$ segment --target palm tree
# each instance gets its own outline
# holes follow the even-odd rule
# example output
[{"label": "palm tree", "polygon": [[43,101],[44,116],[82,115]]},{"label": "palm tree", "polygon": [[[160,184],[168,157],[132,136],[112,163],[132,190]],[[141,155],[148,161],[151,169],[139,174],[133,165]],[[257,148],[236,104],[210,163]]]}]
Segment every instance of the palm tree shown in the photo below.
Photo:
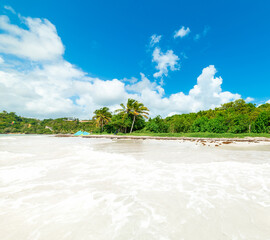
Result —
[{"label": "palm tree", "polygon": [[122,103],[119,105],[123,108],[115,110],[115,112],[120,114],[121,116],[122,114],[123,123],[125,126],[125,134],[127,129],[127,124],[124,124],[126,119],[131,112],[132,112],[133,106],[136,101],[137,100],[132,99],[128,99],[126,107],[123,103]]},{"label": "palm tree", "polygon": [[111,119],[112,115],[109,111],[109,108],[105,107],[99,109],[94,111],[95,116],[94,114],[93,119],[94,120],[96,121],[96,125],[100,127],[101,127],[101,131],[103,132],[103,128],[105,124],[106,125]]},{"label": "palm tree", "polygon": [[145,118],[149,118],[146,116],[150,113],[148,113],[149,109],[146,107],[145,107],[143,103],[140,103],[136,100],[132,99],[128,99],[126,107],[122,102],[120,105],[122,108],[115,111],[123,115],[124,118],[130,114],[133,115],[133,119],[132,124],[130,131],[130,133],[132,132],[136,118],[137,116],[141,116]]}]

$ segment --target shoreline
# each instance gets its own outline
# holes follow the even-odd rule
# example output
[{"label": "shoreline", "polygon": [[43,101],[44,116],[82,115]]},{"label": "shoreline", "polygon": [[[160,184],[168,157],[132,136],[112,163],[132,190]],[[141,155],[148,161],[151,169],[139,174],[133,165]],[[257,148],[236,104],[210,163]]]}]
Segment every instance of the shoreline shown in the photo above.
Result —
[{"label": "shoreline", "polygon": [[208,142],[213,143],[217,142],[221,142],[224,144],[228,144],[236,142],[254,143],[265,142],[269,142],[270,144],[270,138],[262,137],[255,137],[235,138],[214,138],[186,137],[168,137],[148,136],[135,136],[127,135],[129,136],[117,135],[95,135],[79,136],[75,136],[71,134],[59,134],[53,136],[58,137],[74,137],[91,138],[95,138],[116,139],[121,139],[128,140],[126,139],[133,140],[174,140],[191,141],[202,142],[200,143]]}]

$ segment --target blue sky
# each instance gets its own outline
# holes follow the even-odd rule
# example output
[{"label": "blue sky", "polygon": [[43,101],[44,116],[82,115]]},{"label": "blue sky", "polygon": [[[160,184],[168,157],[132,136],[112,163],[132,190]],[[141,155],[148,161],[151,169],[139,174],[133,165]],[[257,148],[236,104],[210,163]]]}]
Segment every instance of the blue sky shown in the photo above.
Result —
[{"label": "blue sky", "polygon": [[[60,39],[65,51],[59,54],[63,61],[70,63],[76,70],[84,72],[83,80],[76,77],[78,81],[93,81],[97,79],[110,81],[117,79],[125,84],[125,94],[131,94],[129,83],[122,80],[135,78],[143,82],[140,72],[151,83],[158,84],[152,90],[158,92],[158,86],[164,90],[161,99],[167,98],[162,109],[153,106],[153,113],[164,115],[175,113],[189,112],[216,106],[225,101],[224,99],[201,105],[194,103],[194,108],[186,109],[180,107],[165,111],[165,103],[173,94],[182,93],[189,96],[189,92],[197,83],[197,79],[205,68],[214,65],[213,76],[222,78],[221,92],[228,92],[241,95],[242,99],[253,98],[254,103],[264,103],[270,99],[270,67],[270,32],[270,18],[269,13],[270,5],[268,1],[186,1],[68,1],[38,1],[30,0],[18,1],[6,0],[1,2],[1,15],[8,16],[10,23],[26,30],[29,28],[19,16],[43,19],[47,19],[57,30],[57,35]],[[105,105],[115,107],[109,101],[101,100],[91,106],[84,105],[83,109],[72,109],[56,113],[57,109],[49,111],[44,115],[37,113],[27,104],[18,108],[21,114],[40,117],[55,116],[59,114],[73,114],[85,117],[92,108],[101,106],[102,101]],[[17,53],[2,50],[2,57],[6,63],[12,59],[16,58],[23,63],[23,73],[34,65],[43,68],[49,64],[42,59],[35,59],[23,56]],[[161,69],[156,67],[162,61],[161,56],[165,55],[171,51],[171,57],[177,56],[173,63],[169,61],[165,71],[161,75],[157,77],[153,75]],[[76,106],[81,105],[74,100],[82,98],[80,93],[69,93],[73,96],[65,96],[66,100],[71,99]],[[5,73],[16,70],[18,72],[19,65],[5,66]],[[151,46],[150,39],[155,34],[161,37],[159,42]],[[181,28],[190,30],[183,36],[173,37]],[[141,97],[142,93],[137,89],[134,94],[141,100],[146,99]],[[16,103],[1,107],[10,110]],[[176,104],[189,104],[189,100],[181,101]],[[155,62],[153,53],[158,49]],[[12,14],[11,8],[15,10],[17,14]],[[231,96],[230,100],[234,100],[237,96]],[[122,100],[133,95],[126,95]]]}]

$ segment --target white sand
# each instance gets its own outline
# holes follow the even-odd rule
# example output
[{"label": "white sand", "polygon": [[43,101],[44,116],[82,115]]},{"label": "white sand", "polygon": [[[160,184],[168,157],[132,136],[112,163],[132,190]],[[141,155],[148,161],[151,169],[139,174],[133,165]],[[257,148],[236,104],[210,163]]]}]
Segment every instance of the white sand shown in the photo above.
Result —
[{"label": "white sand", "polygon": [[114,140],[104,139],[58,138],[46,136],[0,136],[0,240],[56,240],[63,239],[94,240],[107,239],[127,240],[132,239],[149,240],[153,239],[198,240],[221,240],[229,239],[268,240],[270,236],[270,144],[233,144],[216,147],[212,144],[210,147],[194,142],[143,140]]}]

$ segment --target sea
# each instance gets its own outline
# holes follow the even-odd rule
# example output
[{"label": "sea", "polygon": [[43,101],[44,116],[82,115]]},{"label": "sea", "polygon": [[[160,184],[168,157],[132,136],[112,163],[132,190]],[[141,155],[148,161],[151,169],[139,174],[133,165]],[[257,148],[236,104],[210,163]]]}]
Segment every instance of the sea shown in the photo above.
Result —
[{"label": "sea", "polygon": [[231,146],[209,146],[187,141],[90,139],[78,137],[64,138],[40,135],[0,135],[0,240],[7,240],[270,240],[270,144],[262,146],[251,144]]}]

